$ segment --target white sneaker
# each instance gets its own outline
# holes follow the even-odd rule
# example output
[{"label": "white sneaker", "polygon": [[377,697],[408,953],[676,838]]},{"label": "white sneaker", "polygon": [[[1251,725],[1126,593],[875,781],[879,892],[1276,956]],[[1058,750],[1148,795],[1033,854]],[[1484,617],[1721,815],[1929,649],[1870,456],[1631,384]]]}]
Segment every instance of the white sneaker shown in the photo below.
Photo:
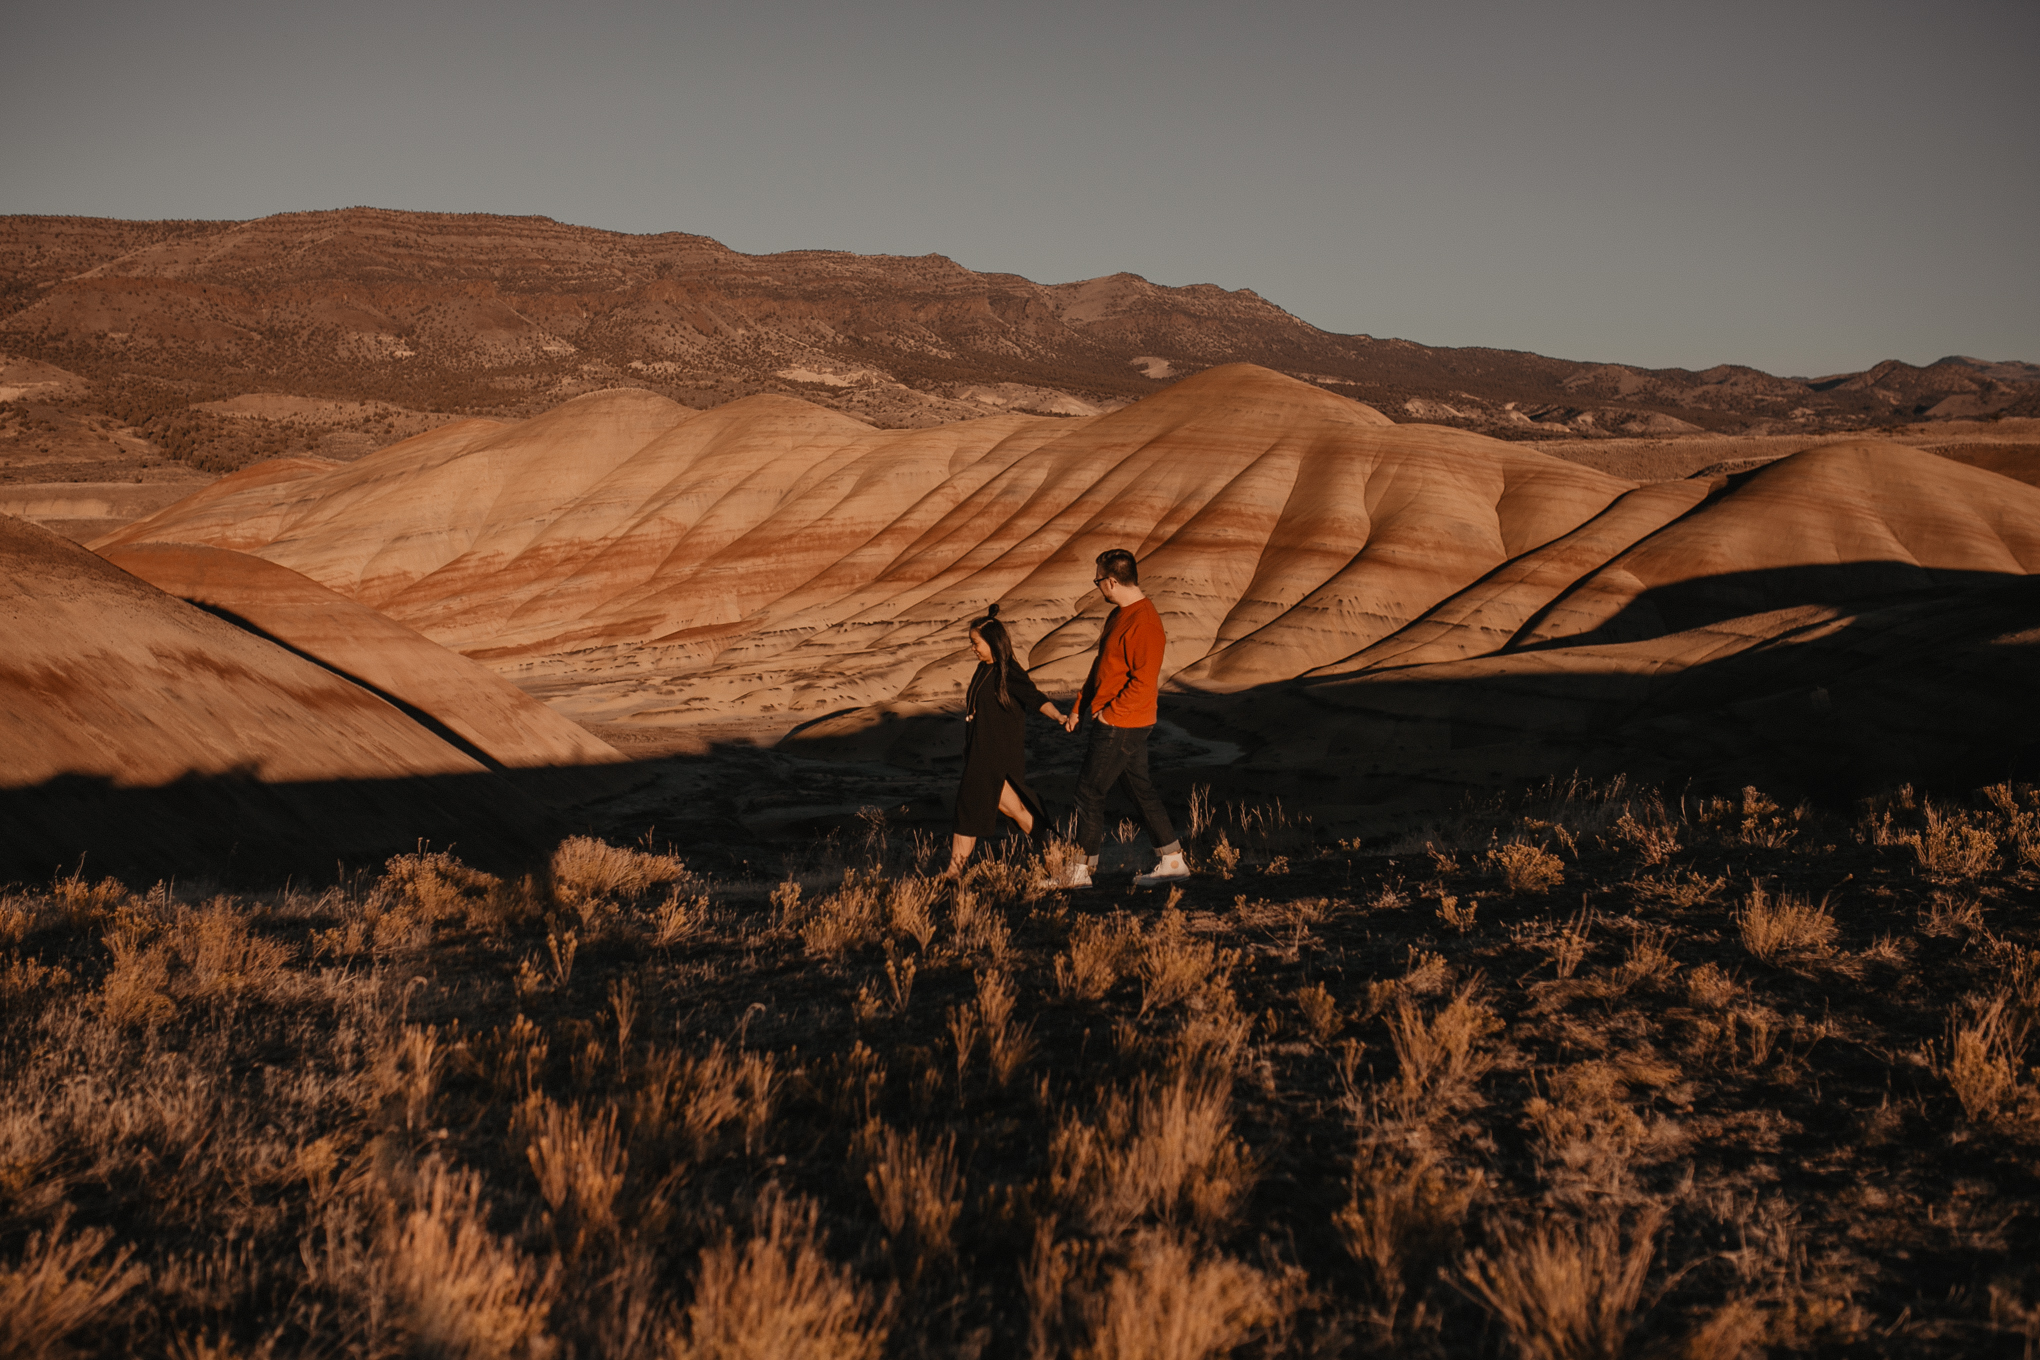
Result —
[{"label": "white sneaker", "polygon": [[1134,881],[1136,886],[1149,887],[1193,876],[1184,854],[1179,852],[1162,856],[1158,864],[1148,873],[1137,876]]},{"label": "white sneaker", "polygon": [[1088,889],[1094,886],[1089,864],[1080,858],[1069,866],[1052,881],[1052,887],[1065,890]]}]

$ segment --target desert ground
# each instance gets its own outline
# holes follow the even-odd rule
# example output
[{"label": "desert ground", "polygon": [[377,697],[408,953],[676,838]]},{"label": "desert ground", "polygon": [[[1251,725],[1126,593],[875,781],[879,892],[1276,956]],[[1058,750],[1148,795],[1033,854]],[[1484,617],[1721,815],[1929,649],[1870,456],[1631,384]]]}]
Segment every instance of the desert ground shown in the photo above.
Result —
[{"label": "desert ground", "polygon": [[337,883],[241,893],[73,877],[0,899],[7,966],[7,1339],[15,1352],[231,1354],[696,1355],[2022,1355],[2040,1331],[2034,1172],[2040,1093],[2024,1044],[2039,1002],[2032,902],[2040,871],[2040,801],[2005,786],[1940,804],[1901,791],[1843,819],[1746,793],[1696,802],[1632,787],[1567,783],[1461,810],[1392,842],[1325,844],[1280,807],[1201,803],[1186,827],[1205,871],[1181,891],[1050,892],[1024,855],[988,856],[957,886],[928,877],[946,847],[870,808],[857,832],[786,843],[778,864],[702,873],[679,846],[563,842],[540,873],[502,879],[430,850]]},{"label": "desert ground", "polygon": [[[770,352],[803,386],[717,395],[590,381],[485,408],[428,386],[321,395],[109,378],[116,314],[231,349],[240,301],[199,277],[225,259],[269,288],[263,230],[79,236],[96,276],[47,295],[37,354],[7,361],[0,495],[0,1263],[0,1354],[400,1356],[2030,1355],[2039,1341],[2040,708],[2040,431],[2014,364],[1903,422],[1826,409],[1705,426],[1658,411],[1519,422],[1498,390],[1485,415],[1358,401],[1336,371],[1194,361],[1152,342],[1130,347],[1122,388],[957,370],[934,419],[886,422],[849,402],[842,352]],[[1198,872],[1173,892],[1135,888],[1145,838],[1121,822],[1093,891],[1056,888],[1068,842],[993,841],[961,880],[943,879],[971,619],[996,602],[1036,683],[1073,697],[1105,619],[1091,564],[1108,546],[1133,548],[1170,634],[1153,760]],[[1030,773],[1064,832],[1085,738],[1035,724]],[[1124,283],[1036,299],[1069,327],[1169,300]],[[1279,328],[1249,297],[1193,295],[1223,320]],[[1671,381],[1594,371],[1616,401]]]}]

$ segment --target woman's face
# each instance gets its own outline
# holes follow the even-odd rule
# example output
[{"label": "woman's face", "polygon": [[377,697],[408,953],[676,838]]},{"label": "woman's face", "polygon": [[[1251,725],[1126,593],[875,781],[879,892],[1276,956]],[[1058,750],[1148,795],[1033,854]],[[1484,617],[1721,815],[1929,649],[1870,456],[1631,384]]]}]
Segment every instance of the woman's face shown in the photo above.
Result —
[{"label": "woman's face", "polygon": [[976,654],[982,663],[991,664],[994,660],[994,654],[990,645],[977,631],[973,630],[970,634],[971,641]]}]

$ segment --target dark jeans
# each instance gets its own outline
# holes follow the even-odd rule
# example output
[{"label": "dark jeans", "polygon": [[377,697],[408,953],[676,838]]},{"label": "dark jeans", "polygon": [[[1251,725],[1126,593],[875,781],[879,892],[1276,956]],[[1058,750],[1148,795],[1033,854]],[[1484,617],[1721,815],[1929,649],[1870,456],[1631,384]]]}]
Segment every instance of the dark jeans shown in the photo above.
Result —
[{"label": "dark jeans", "polygon": [[1116,785],[1135,803],[1153,847],[1158,849],[1177,840],[1169,817],[1150,780],[1148,768],[1148,739],[1153,727],[1117,728],[1094,719],[1076,794],[1078,844],[1088,857],[1098,855],[1105,837],[1104,807],[1108,795]]}]

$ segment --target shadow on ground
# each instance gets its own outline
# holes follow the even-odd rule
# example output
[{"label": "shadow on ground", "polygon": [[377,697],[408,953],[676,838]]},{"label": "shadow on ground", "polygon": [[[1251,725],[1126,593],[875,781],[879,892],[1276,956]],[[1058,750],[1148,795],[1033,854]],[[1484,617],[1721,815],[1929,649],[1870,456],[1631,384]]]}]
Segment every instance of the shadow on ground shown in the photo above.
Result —
[{"label": "shadow on ground", "polygon": [[[1153,749],[1156,780],[1176,808],[1201,784],[1220,800],[1279,798],[1330,834],[1379,835],[1476,795],[1569,774],[1616,775],[1712,793],[1752,786],[1834,807],[1900,783],[1951,790],[2040,775],[2040,579],[1979,573],[1934,574],[1876,563],[1715,579],[1638,601],[1594,664],[1552,666],[1549,652],[1503,654],[1462,664],[1308,678],[1229,695],[1169,695]],[[191,776],[163,788],[126,788],[83,776],[0,792],[0,881],[37,881],[77,869],[144,879],[176,875],[238,885],[327,879],[428,843],[496,873],[539,867],[561,837],[579,832],[675,846],[702,870],[778,873],[784,856],[821,835],[858,836],[878,813],[892,831],[945,837],[961,752],[961,724],[953,715],[876,715],[861,729],[810,740],[798,732],[770,749],[738,742],[612,767],[513,770],[392,780],[273,784],[249,774]],[[1715,658],[1658,672],[1621,664],[1621,648],[1659,646],[1670,629],[1730,628],[1754,606],[1829,611],[1754,647],[1725,640]],[[1030,777],[1058,819],[1068,816],[1085,742],[1043,722],[1030,723]]]}]

